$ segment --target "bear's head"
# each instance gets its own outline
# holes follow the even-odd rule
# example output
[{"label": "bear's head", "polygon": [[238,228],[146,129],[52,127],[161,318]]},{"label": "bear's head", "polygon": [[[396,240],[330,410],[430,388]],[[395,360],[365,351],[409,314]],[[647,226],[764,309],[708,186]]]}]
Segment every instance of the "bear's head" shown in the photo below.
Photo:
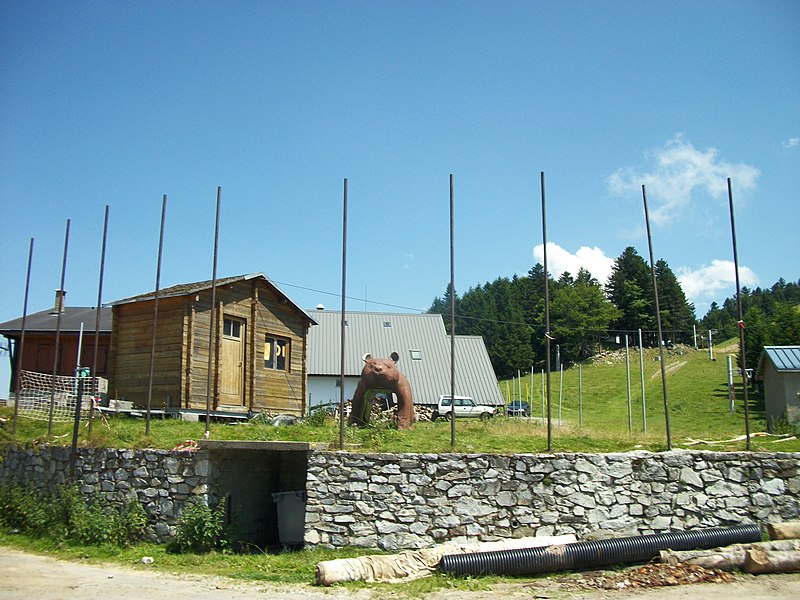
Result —
[{"label": "bear's head", "polygon": [[399,359],[399,354],[396,352],[392,352],[389,358],[374,358],[368,353],[363,356],[363,360],[365,364],[362,370],[361,377],[367,381],[374,383],[379,383],[383,382],[392,383],[397,382],[399,378],[399,372],[396,365]]}]

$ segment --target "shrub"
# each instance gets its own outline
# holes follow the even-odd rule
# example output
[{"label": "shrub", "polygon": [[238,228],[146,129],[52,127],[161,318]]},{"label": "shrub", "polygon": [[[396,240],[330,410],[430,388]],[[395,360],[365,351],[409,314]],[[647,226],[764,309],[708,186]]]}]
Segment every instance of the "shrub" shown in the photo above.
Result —
[{"label": "shrub", "polygon": [[98,545],[105,544],[124,546],[140,538],[147,520],[143,507],[136,499],[129,500],[122,508],[106,506],[98,497],[85,497],[76,486],[63,486],[54,494],[49,494],[35,488],[14,484],[0,484],[0,522],[4,527],[36,537],[46,537],[58,542],[66,542],[82,545]]},{"label": "shrub", "polygon": [[318,408],[313,410],[309,416],[306,420],[307,424],[312,427],[322,427],[326,425],[329,420],[332,420],[332,416],[328,410],[324,408]]},{"label": "shrub", "polygon": [[225,503],[221,502],[216,508],[212,508],[202,501],[196,500],[187,505],[178,518],[176,526],[175,545],[178,552],[208,552],[214,549],[223,549],[228,547],[227,532],[225,526]]}]

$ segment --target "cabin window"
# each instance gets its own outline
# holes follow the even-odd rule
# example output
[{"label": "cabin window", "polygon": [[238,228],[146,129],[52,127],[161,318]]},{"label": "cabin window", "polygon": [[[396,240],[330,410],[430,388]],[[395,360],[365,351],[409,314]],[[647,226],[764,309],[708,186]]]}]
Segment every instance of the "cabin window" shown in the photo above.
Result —
[{"label": "cabin window", "polygon": [[290,354],[290,341],[287,339],[274,337],[267,335],[265,339],[264,352],[264,368],[284,371],[288,370]]},{"label": "cabin window", "polygon": [[419,349],[410,349],[410,353],[412,361],[413,360],[422,360],[422,351]]},{"label": "cabin window", "polygon": [[241,328],[242,322],[238,320],[225,317],[223,320],[223,335],[227,337],[232,338],[241,339]]}]

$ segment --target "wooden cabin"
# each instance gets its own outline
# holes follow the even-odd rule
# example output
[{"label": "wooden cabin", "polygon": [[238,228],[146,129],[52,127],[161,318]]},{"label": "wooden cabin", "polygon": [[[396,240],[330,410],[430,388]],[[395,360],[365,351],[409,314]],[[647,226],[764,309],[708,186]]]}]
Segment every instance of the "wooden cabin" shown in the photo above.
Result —
[{"label": "wooden cabin", "polygon": [[[95,307],[66,307],[64,303],[66,292],[57,289],[53,308],[26,315],[24,344],[22,344],[22,316],[0,324],[0,332],[8,341],[11,372],[9,392],[14,392],[15,377],[18,368],[22,370],[52,375],[55,364],[57,375],[75,376],[77,366],[92,368],[94,360],[94,343],[98,312]],[[111,338],[111,309],[102,307],[99,312],[97,371],[98,376],[107,377],[108,367],[108,356]],[[56,362],[56,333],[58,329],[58,359]]]},{"label": "wooden cabin", "polygon": [[[205,411],[209,398],[212,411],[245,414],[250,411],[301,415],[305,414],[307,337],[309,327],[317,324],[261,273],[217,279],[212,331],[212,281],[178,285],[160,290],[156,313],[154,292],[113,302],[109,392],[112,399],[132,401],[137,407],[146,407],[147,403],[155,320],[155,344],[151,401],[151,409]],[[209,365],[211,390],[208,396]]]}]

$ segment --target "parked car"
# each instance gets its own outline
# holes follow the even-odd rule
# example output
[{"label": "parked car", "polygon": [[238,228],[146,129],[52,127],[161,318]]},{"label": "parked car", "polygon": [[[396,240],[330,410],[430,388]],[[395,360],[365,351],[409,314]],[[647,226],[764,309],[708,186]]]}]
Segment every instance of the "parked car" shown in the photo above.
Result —
[{"label": "parked car", "polygon": [[[496,414],[496,408],[492,406],[478,405],[471,397],[455,396],[455,410],[456,418],[479,418],[482,420],[487,420]],[[433,419],[442,418],[446,420],[450,420],[453,412],[453,403],[450,395],[442,395],[439,399],[437,406],[433,414]]]},{"label": "parked car", "polygon": [[506,407],[506,415],[510,417],[516,416],[520,416],[525,417],[529,416],[529,404],[525,401],[513,401]]}]

